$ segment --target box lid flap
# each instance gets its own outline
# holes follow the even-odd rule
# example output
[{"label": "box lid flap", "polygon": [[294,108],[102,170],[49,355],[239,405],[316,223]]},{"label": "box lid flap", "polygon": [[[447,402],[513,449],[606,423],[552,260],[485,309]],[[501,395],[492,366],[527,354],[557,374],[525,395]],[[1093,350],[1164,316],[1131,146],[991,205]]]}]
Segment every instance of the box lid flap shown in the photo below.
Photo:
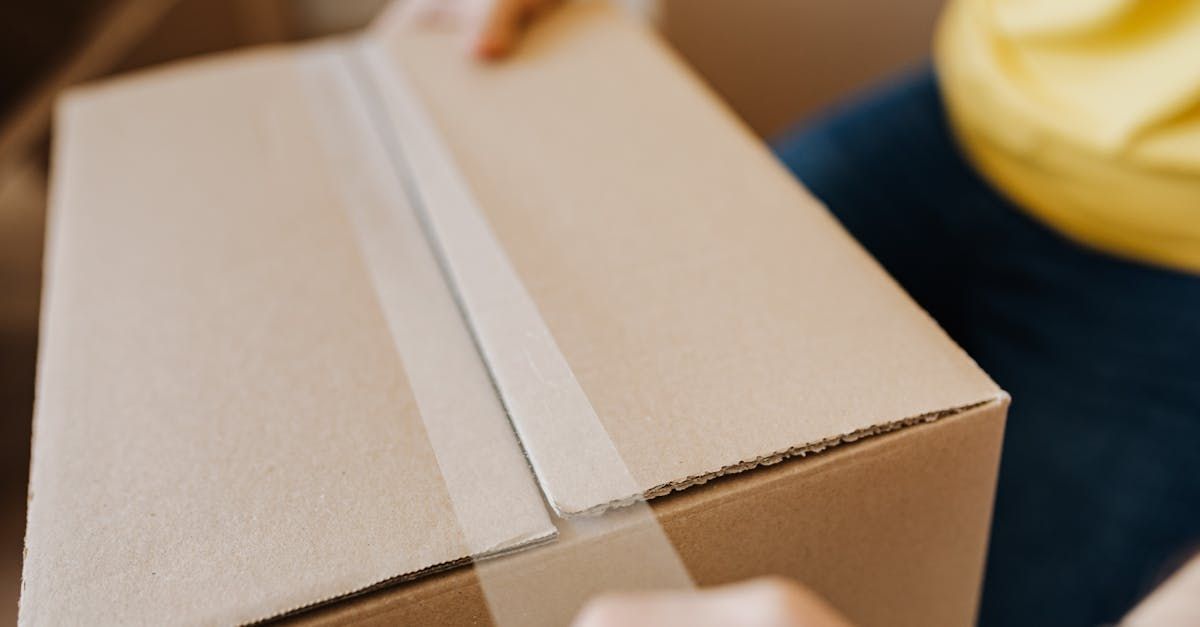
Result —
[{"label": "box lid flap", "polygon": [[640,492],[651,496],[713,477],[988,401],[1003,393],[875,263],[722,104],[655,38],[601,3],[575,3],[539,23],[511,60],[484,67],[465,58],[455,35],[430,31],[398,33],[396,24],[379,24],[376,37],[389,63],[376,64],[376,71],[402,73],[434,118],[454,162],[608,437],[598,439],[588,419],[559,415],[537,420],[511,413],[549,502],[563,515],[594,511],[631,496],[626,477],[580,460],[605,459],[594,447],[614,446]]},{"label": "box lid flap", "polygon": [[[471,553],[498,552],[548,539],[555,532],[506,418],[415,222],[379,220],[370,227],[401,231],[399,257],[376,259],[356,239],[354,212],[402,201],[387,184],[395,179],[367,148],[351,145],[332,151],[320,134],[363,139],[339,103],[315,110],[312,94],[345,95],[322,69],[334,53],[322,49],[263,51],[123,79],[74,93],[60,107],[56,129],[50,234],[21,617],[24,623],[169,624],[183,616],[200,623],[238,623],[261,619],[463,560]],[[389,275],[408,298],[399,329],[386,310],[388,294],[373,285],[372,263],[399,264]]]}]

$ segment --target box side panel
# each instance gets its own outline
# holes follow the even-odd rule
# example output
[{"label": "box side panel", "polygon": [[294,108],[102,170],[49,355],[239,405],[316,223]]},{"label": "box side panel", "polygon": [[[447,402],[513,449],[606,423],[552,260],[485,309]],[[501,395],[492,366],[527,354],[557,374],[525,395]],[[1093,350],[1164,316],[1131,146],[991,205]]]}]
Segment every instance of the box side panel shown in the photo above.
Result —
[{"label": "box side panel", "polygon": [[[970,625],[974,620],[983,567],[1007,402],[1001,399],[931,423],[872,438],[809,458],[790,460],[657,500],[654,505],[663,526],[699,585],[717,585],[762,575],[784,575],[808,584],[861,626]],[[488,624],[487,606],[471,569],[460,569],[296,617],[295,622],[311,624],[354,622],[385,625]]]},{"label": "box side panel", "polygon": [[687,502],[665,501],[660,509],[665,529],[677,545],[698,583],[717,584],[765,574],[785,575],[804,582],[844,611],[859,626],[973,625],[985,557],[1007,400],[993,402],[935,422],[903,430],[797,463],[755,471],[745,486],[718,484],[699,489]]}]

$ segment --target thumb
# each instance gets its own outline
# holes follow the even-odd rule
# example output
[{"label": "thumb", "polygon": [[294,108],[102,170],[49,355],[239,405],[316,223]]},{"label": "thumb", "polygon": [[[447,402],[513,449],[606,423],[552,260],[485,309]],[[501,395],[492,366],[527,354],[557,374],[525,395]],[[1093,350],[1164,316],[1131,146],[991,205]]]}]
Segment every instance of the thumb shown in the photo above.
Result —
[{"label": "thumb", "polygon": [[488,59],[495,59],[506,55],[512,51],[524,29],[531,20],[557,4],[559,0],[493,0],[483,13],[478,33],[475,39],[475,55]]}]

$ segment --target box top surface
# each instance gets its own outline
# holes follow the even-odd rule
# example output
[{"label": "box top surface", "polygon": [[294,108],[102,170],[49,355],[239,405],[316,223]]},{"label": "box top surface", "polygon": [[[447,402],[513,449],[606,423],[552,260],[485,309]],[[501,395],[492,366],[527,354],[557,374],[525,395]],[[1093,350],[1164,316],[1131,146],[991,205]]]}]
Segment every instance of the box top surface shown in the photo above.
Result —
[{"label": "box top surface", "polygon": [[[338,91],[310,62],[319,49],[296,52],[257,52],[233,60],[169,70],[88,89],[63,102],[58,113],[50,236],[21,617],[24,623],[169,624],[184,616],[202,623],[242,623],[268,617],[478,554],[544,541],[556,533],[485,371],[415,223],[400,243],[397,279],[408,291],[406,327],[392,330],[355,234],[351,209],[372,204],[378,175],[368,155],[338,154],[322,143],[319,124],[339,124],[314,96]],[[466,476],[443,463],[456,457],[472,460]],[[484,534],[464,538],[468,516]],[[346,166],[366,183],[345,185]],[[436,347],[420,346],[421,335],[435,339]]]},{"label": "box top surface", "polygon": [[[353,80],[339,67],[341,50],[318,47],[259,52],[150,73],[83,90],[67,100],[58,116],[22,622],[160,622],[181,616],[220,622],[256,620],[460,561],[470,555],[518,548],[552,538],[554,527],[466,328],[377,142]],[[370,35],[428,106],[465,180],[639,492],[652,496],[714,476],[989,400],[1001,392],[881,270],[657,41],[608,9],[585,5],[568,7],[539,26],[514,60],[489,68],[467,63],[455,38],[439,33],[394,33],[386,23]],[[628,486],[577,462],[594,443],[567,423],[521,437],[547,499],[561,513],[586,512],[626,496]],[[362,233],[388,231],[390,246],[364,244]]]},{"label": "box top surface", "polygon": [[[877,265],[721,103],[657,39],[598,5],[583,5],[564,12],[527,39],[513,62],[485,67],[464,63],[452,40],[439,33],[391,34],[383,24],[380,40],[427,104],[482,210],[639,489],[650,496],[722,473],[883,429],[909,419],[980,403],[1001,394],[996,386]],[[568,515],[628,496],[576,460],[597,438],[575,437],[575,425],[562,421],[538,426],[541,432],[563,430],[550,438],[522,437],[555,507]]]}]

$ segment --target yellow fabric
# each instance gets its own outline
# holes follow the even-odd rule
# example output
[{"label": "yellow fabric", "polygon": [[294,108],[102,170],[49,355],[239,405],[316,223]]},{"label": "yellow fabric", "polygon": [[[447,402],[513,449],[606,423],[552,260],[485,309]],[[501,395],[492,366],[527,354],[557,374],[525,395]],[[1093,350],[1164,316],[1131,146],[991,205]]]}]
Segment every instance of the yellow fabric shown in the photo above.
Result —
[{"label": "yellow fabric", "polygon": [[988,180],[1034,215],[1074,239],[1111,253],[1192,272],[1200,272],[1200,0],[950,0],[939,25],[935,47],[935,61],[951,124],[968,157]]}]

